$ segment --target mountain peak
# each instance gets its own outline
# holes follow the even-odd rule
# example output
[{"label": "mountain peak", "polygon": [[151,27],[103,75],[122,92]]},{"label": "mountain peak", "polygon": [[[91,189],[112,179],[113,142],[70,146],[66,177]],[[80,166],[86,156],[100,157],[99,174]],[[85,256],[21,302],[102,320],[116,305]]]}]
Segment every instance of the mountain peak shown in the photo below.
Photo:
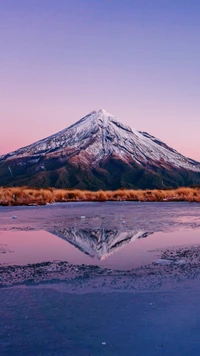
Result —
[{"label": "mountain peak", "polygon": [[[200,163],[185,157],[156,138],[147,133],[134,130],[118,121],[116,117],[104,109],[91,112],[69,127],[51,136],[3,156],[0,156],[0,185],[11,184],[16,182],[25,185],[29,184],[29,178],[32,174],[35,183],[40,185],[40,181],[43,181],[43,177],[49,177],[46,186],[54,184],[55,177],[57,177],[56,186],[79,187],[98,189],[105,187],[111,189],[118,188],[122,186],[133,187],[142,187],[142,179],[144,179],[144,188],[183,185],[186,181],[187,185],[200,183]],[[178,182],[174,181],[175,173],[176,169]],[[87,185],[87,179],[91,180],[91,185]],[[191,172],[196,174],[190,180]],[[84,172],[82,179],[79,172]],[[21,178],[24,174],[25,178]]]},{"label": "mountain peak", "polygon": [[103,109],[98,110],[96,113],[100,115],[108,116],[109,117],[113,117],[113,115],[106,110],[102,108]]},{"label": "mountain peak", "polygon": [[[107,123],[109,122],[109,119],[116,119],[115,116],[106,110],[102,108],[102,109],[97,110],[99,111],[94,110],[87,115],[82,119],[79,121],[78,122],[78,123],[84,121],[84,120],[89,118],[91,120],[95,122],[96,121]],[[76,122],[75,125],[77,124]]]}]

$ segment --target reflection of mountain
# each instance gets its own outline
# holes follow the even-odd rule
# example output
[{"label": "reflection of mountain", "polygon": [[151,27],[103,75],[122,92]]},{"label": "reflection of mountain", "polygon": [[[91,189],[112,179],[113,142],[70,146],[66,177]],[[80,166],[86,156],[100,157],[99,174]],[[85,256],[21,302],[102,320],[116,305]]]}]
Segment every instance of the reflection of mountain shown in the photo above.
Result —
[{"label": "reflection of mountain", "polygon": [[151,232],[137,231],[124,231],[104,229],[100,228],[92,229],[86,229],[66,228],[56,227],[52,230],[48,231],[58,236],[72,244],[86,254],[90,255],[92,257],[97,257],[100,261],[104,259],[121,248],[125,245],[137,239],[146,237],[151,234]]}]

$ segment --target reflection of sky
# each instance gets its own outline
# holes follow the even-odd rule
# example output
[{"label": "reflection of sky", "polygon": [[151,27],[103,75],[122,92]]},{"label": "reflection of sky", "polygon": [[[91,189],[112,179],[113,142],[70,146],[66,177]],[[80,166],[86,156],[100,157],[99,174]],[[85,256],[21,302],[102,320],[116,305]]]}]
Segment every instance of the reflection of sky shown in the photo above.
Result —
[{"label": "reflection of sky", "polygon": [[[138,239],[126,244],[121,248],[104,260],[100,261],[85,254],[75,247],[66,241],[45,231],[22,231],[14,232],[8,231],[0,233],[0,263],[17,264],[22,264],[51,261],[56,260],[66,261],[73,264],[82,264],[97,265],[109,268],[118,269],[130,269],[136,266],[150,263],[160,257],[159,252],[151,252],[156,249],[177,246],[195,244],[200,244],[200,235],[199,230],[188,230],[183,231],[179,230],[179,231],[168,233],[162,233],[158,232],[150,235],[145,238]],[[2,249],[7,249],[8,253],[1,253]]]},{"label": "reflection of sky", "polygon": [[199,147],[200,114],[199,103],[200,89],[199,85],[200,75],[199,63],[200,59],[200,1],[150,1],[140,0],[110,1],[76,0],[72,1],[38,0],[14,0],[4,1],[0,0],[0,45],[1,51],[0,64],[0,115],[1,119],[0,154],[30,143],[60,130],[66,127],[94,109],[106,108],[126,124],[141,130],[145,130],[163,140],[184,154],[200,160]]}]

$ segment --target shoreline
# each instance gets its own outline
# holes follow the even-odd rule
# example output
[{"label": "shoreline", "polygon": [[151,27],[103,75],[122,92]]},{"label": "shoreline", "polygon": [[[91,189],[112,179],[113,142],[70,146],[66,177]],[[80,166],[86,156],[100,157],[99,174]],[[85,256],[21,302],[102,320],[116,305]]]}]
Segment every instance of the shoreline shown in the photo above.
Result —
[{"label": "shoreline", "polygon": [[0,271],[1,276],[0,281],[0,289],[18,286],[37,286],[43,284],[62,283],[69,292],[94,291],[125,291],[129,292],[149,290],[159,290],[168,285],[173,285],[187,281],[196,279],[200,277],[200,246],[191,246],[193,245],[174,249],[159,249],[160,257],[152,263],[125,270],[102,267],[96,265],[76,264],[72,264],[66,261],[58,261],[35,263],[22,265],[0,264]]}]

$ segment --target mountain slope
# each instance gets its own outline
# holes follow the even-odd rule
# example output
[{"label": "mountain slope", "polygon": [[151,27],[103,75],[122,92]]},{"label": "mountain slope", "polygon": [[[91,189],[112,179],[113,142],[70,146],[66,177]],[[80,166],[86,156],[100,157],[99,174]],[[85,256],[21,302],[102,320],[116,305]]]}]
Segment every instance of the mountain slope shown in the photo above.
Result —
[{"label": "mountain slope", "polygon": [[116,117],[103,110],[94,111],[70,127],[35,143],[0,157],[0,185],[24,185],[49,187],[47,186],[78,188],[83,189],[116,189],[121,187],[132,188],[155,188],[174,187],[185,185],[200,184],[200,163],[185,157],[159,140],[145,132],[134,130],[117,121]]}]

